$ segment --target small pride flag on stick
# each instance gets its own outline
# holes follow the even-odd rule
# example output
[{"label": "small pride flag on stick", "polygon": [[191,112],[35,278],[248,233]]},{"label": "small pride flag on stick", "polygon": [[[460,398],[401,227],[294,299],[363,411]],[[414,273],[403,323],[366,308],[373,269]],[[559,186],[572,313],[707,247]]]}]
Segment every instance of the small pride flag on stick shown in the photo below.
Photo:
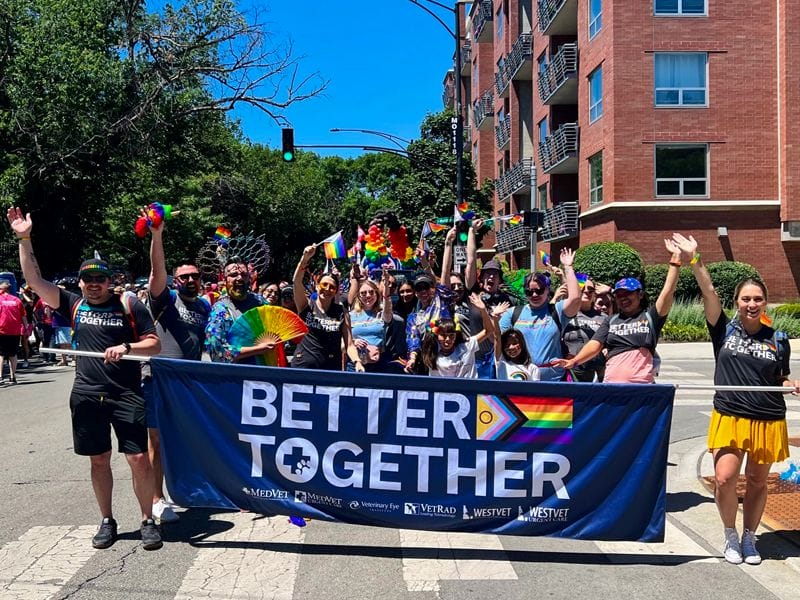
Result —
[{"label": "small pride flag on stick", "polygon": [[542,250],[539,251],[539,256],[540,262],[544,265],[551,265],[550,261],[551,259],[550,255]]},{"label": "small pride flag on stick", "polygon": [[324,249],[326,259],[331,260],[346,258],[347,256],[347,252],[344,240],[342,236],[342,232],[338,231],[321,242]]}]

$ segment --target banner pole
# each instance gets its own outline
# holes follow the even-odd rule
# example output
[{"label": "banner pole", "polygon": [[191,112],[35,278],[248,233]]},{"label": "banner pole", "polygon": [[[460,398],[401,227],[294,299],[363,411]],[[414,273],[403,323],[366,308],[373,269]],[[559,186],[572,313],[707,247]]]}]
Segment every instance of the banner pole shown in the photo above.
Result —
[{"label": "banner pole", "polygon": [[672,384],[674,388],[682,390],[694,390],[717,391],[740,391],[763,392],[774,392],[789,393],[793,392],[794,388],[782,386],[760,386],[716,385],[690,384],[677,384]]},{"label": "banner pole", "polygon": [[[104,358],[105,354],[101,352],[85,351],[72,349],[50,348],[41,348],[38,352],[46,354],[67,355],[82,356],[94,358]],[[149,356],[126,354],[121,357],[121,360],[131,360],[141,362],[149,362],[150,358]]]}]

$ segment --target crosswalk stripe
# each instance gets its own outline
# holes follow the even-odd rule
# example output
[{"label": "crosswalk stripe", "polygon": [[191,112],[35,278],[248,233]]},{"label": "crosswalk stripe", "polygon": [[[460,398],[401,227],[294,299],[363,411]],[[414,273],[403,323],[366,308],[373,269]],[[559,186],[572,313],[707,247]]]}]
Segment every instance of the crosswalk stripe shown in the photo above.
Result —
[{"label": "crosswalk stripe", "polygon": [[665,564],[687,561],[687,557],[697,557],[692,563],[719,563],[719,558],[714,556],[684,533],[667,519],[665,526],[665,541],[661,543],[615,542],[595,542],[599,549],[607,554],[608,559],[614,563],[632,563],[637,562],[637,556],[645,555],[649,558],[654,558]]},{"label": "crosswalk stripe", "polygon": [[457,559],[452,550],[467,549],[474,551],[491,550],[505,557],[505,550],[498,536],[489,534],[453,533],[400,529],[401,548],[429,548],[437,550],[436,559],[403,556],[403,575],[409,592],[439,591],[439,582],[443,580],[518,580],[516,572],[508,559],[500,560]]},{"label": "crosswalk stripe", "polygon": [[30,529],[17,540],[5,544],[0,550],[0,595],[3,599],[14,600],[43,600],[53,597],[92,556],[96,552],[92,547],[90,541],[96,528],[92,526],[83,526],[76,528],[69,526],[37,526]]},{"label": "crosswalk stripe", "polygon": [[[289,523],[286,517],[262,518],[250,512],[225,515],[234,524],[229,530],[207,537],[204,543],[215,544],[205,549],[202,544],[175,597],[176,600],[186,600],[200,598],[257,598],[267,600],[292,600],[300,557],[299,553],[269,551],[261,547],[243,548],[241,542],[263,542],[267,539],[270,543],[287,544],[302,543],[306,531]],[[237,542],[226,547],[226,542]]]}]

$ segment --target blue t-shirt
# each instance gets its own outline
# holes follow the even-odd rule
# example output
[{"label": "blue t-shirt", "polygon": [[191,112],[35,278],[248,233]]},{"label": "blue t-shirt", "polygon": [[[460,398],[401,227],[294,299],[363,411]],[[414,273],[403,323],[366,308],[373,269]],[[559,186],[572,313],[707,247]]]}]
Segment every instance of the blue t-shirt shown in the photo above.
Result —
[{"label": "blue t-shirt", "polygon": [[[546,304],[535,310],[528,304],[523,307],[519,317],[513,327],[521,331],[525,339],[526,345],[533,363],[539,367],[540,381],[558,381],[562,379],[564,372],[562,368],[542,367],[556,358],[563,358],[561,347],[561,333]],[[514,312],[513,308],[506,311],[501,318],[499,324],[501,331],[505,331],[512,328],[512,316]],[[566,318],[563,313],[564,300],[554,304],[555,311],[563,324]]]},{"label": "blue t-shirt", "polygon": [[382,346],[384,338],[384,331],[383,312],[380,311],[372,315],[365,311],[350,311],[350,315],[352,335],[354,339],[360,338],[366,340],[368,344],[376,346]]}]

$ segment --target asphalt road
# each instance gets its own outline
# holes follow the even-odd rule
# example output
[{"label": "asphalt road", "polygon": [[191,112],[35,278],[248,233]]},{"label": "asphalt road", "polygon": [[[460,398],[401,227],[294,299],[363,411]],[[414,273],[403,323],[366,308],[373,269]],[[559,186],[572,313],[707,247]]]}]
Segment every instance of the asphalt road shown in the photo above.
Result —
[{"label": "asphalt road", "polygon": [[[288,524],[285,517],[267,518],[252,514],[193,510],[183,513],[179,523],[164,526],[165,547],[150,553],[140,549],[137,515],[127,464],[117,454],[112,461],[116,479],[114,506],[122,537],[110,550],[94,551],[89,542],[100,520],[89,481],[88,460],[73,454],[67,401],[72,369],[36,368],[21,372],[19,386],[0,388],[0,407],[4,416],[0,439],[5,453],[0,472],[0,598],[143,599],[182,598],[385,599],[442,599],[617,598],[797,598],[800,581],[797,563],[800,552],[771,532],[762,532],[760,546],[767,560],[759,567],[729,565],[720,560],[721,529],[713,502],[697,483],[697,470],[710,407],[710,392],[678,392],[672,425],[668,493],[667,539],[663,544],[603,543],[508,536],[432,533],[313,522],[303,530]],[[709,359],[670,360],[662,368],[662,381],[710,383],[713,364]]]}]

